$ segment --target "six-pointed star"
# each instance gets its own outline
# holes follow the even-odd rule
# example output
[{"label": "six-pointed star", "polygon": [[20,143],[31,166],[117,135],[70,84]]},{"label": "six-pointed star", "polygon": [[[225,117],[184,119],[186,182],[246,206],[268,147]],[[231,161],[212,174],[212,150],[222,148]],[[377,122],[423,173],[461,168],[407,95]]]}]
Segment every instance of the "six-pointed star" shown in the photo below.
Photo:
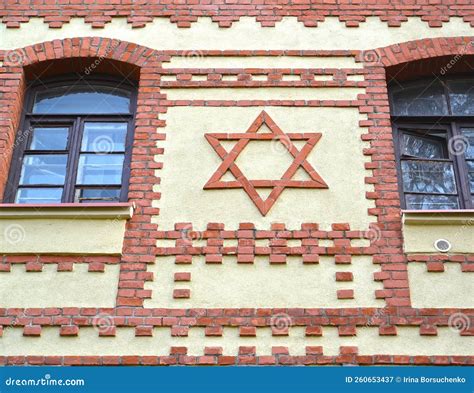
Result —
[{"label": "six-pointed star", "polygon": [[[222,160],[221,164],[205,185],[203,189],[214,189],[243,188],[252,200],[263,216],[267,214],[285,188],[328,188],[328,186],[306,159],[308,155],[321,137],[321,133],[291,133],[285,134],[276,124],[266,112],[262,111],[245,133],[212,133],[204,134],[207,140]],[[273,141],[280,142],[293,157],[293,161],[279,180],[249,180],[237,166],[236,159],[249,142],[254,140],[261,141]],[[291,180],[300,167],[309,175],[310,180]],[[238,141],[232,149],[228,152],[221,146],[221,141]],[[257,192],[257,188],[272,188],[267,198],[263,200]],[[229,170],[236,180],[228,181],[221,180],[223,176]],[[292,141],[306,141],[305,145],[299,151]],[[257,133],[264,123],[271,132]]]}]

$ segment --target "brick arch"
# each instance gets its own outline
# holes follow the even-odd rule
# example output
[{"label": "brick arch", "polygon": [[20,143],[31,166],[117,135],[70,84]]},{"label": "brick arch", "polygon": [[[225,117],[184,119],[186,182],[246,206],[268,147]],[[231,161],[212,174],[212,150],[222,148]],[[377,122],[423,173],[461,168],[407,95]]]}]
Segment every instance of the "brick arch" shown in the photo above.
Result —
[{"label": "brick arch", "polygon": [[[399,43],[384,47],[375,49],[374,51],[379,63],[385,67],[393,66],[408,62],[445,56],[468,55],[474,55],[474,36],[466,36],[464,37],[446,37],[426,39]],[[364,60],[364,52],[362,52],[362,60],[366,62],[371,62],[370,58]],[[366,57],[369,57],[366,50]]]},{"label": "brick arch", "polygon": [[79,58],[97,57],[124,62],[141,67],[154,59],[156,54],[154,50],[149,48],[125,41],[114,39],[98,37],[83,37],[81,38],[69,38],[44,42],[8,51],[0,51],[0,59],[3,58],[5,67],[25,67],[43,61],[59,59],[81,57]]}]

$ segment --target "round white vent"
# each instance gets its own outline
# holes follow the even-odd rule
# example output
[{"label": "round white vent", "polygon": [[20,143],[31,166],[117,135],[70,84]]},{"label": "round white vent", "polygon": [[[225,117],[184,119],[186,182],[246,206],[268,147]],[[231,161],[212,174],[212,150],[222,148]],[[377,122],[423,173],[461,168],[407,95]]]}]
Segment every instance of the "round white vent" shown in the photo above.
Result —
[{"label": "round white vent", "polygon": [[451,244],[448,240],[443,239],[439,239],[434,242],[434,247],[440,252],[446,253],[447,252],[451,249],[452,245]]}]

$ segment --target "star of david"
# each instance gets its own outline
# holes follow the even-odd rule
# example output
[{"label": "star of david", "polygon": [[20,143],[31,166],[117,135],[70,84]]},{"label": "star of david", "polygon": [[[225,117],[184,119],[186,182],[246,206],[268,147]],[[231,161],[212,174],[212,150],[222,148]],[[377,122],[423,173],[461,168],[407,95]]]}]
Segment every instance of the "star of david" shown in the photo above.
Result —
[{"label": "star of david", "polygon": [[[260,212],[264,216],[268,213],[278,198],[286,188],[329,188],[325,182],[307,160],[307,157],[321,137],[321,133],[284,133],[266,112],[262,111],[245,133],[206,133],[205,137],[209,143],[222,160],[222,162],[215,172],[204,186],[203,189],[218,189],[241,188],[246,192]],[[292,162],[279,180],[249,180],[237,166],[236,161],[239,155],[250,141],[269,141],[275,143],[281,143],[293,158]],[[309,176],[309,180],[294,180],[293,177],[300,167]],[[221,141],[238,141],[228,153],[222,146]],[[272,188],[270,193],[264,200],[257,191],[258,188]],[[235,180],[225,181],[221,179],[228,171],[234,176]],[[293,141],[307,141],[300,150],[296,147]],[[264,123],[271,132],[257,133]]]}]

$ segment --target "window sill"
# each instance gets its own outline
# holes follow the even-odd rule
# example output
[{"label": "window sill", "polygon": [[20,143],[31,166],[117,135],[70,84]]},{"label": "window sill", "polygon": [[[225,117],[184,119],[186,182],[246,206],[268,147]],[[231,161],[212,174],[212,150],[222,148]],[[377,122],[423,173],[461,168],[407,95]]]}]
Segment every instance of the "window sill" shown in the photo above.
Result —
[{"label": "window sill", "polygon": [[403,227],[404,249],[405,253],[439,254],[443,253],[435,248],[435,242],[440,239],[446,240],[450,243],[451,247],[447,252],[453,254],[461,254],[474,253],[474,219],[474,210],[442,210],[422,211],[404,210],[402,219]]},{"label": "window sill", "polygon": [[403,210],[403,223],[413,225],[460,225],[473,224],[474,216],[474,210],[467,209],[465,210]]},{"label": "window sill", "polygon": [[53,204],[49,205],[9,204],[0,204],[0,231],[3,235],[0,242],[0,254],[43,254],[88,255],[92,254],[109,255],[120,255],[122,250],[126,221],[132,217],[134,205],[127,203],[116,203],[104,204]]},{"label": "window sill", "polygon": [[8,218],[10,219],[15,218],[19,219],[28,218],[69,218],[73,219],[78,218],[130,219],[133,215],[134,205],[130,203],[100,203],[94,204],[68,203],[62,204],[0,204],[0,219]]}]

